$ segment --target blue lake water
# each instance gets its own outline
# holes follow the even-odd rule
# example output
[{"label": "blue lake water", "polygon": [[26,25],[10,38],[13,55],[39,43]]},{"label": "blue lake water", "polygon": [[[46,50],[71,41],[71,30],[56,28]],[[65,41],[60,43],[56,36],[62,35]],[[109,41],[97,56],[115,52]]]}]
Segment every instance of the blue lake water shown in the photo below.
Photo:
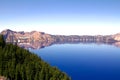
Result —
[{"label": "blue lake water", "polygon": [[58,44],[54,45],[40,49],[36,50],[30,49],[31,52],[33,52],[39,56],[45,61],[52,65],[53,66],[57,66],[60,70],[65,72],[70,76],[72,80],[120,80],[120,48],[111,45],[99,44]]}]

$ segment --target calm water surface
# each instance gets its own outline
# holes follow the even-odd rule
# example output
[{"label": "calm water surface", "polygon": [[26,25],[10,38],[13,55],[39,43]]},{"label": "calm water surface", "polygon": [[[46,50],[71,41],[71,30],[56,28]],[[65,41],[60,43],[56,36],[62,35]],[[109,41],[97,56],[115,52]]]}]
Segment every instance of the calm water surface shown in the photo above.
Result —
[{"label": "calm water surface", "polygon": [[30,49],[31,52],[33,52],[39,56],[45,61],[52,65],[52,66],[56,66],[61,70],[65,72],[70,76],[72,80],[120,80],[120,48],[114,47],[116,46],[101,44],[102,45],[94,44],[56,44],[58,45],[53,45],[45,48],[36,50]]}]

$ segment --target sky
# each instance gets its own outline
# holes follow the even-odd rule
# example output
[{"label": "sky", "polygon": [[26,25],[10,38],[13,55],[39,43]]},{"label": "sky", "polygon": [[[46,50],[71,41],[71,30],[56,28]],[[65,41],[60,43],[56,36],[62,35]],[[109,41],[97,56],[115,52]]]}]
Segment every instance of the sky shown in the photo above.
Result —
[{"label": "sky", "polygon": [[64,35],[100,35],[98,34],[104,35],[115,34],[120,32],[120,0],[0,0],[0,32],[5,29],[10,29],[16,31],[32,31],[34,30],[44,32],[51,34],[55,34],[55,35],[59,34]]}]

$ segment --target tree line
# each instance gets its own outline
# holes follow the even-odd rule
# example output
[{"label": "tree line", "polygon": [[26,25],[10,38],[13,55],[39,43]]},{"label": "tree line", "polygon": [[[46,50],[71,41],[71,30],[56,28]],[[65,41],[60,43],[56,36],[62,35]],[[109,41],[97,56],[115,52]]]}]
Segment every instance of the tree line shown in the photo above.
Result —
[{"label": "tree line", "polygon": [[10,80],[70,80],[70,79],[65,73],[60,71],[59,69],[55,67],[51,67],[48,63],[44,62],[41,58],[34,54],[30,52],[29,51],[19,47],[16,45],[10,44],[6,44],[2,35],[0,35],[0,75],[3,76],[7,77]]}]

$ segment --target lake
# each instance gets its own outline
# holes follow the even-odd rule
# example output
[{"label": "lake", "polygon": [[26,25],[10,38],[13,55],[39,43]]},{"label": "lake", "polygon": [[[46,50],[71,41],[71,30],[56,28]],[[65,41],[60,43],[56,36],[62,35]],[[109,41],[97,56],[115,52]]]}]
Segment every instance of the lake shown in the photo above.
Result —
[{"label": "lake", "polygon": [[66,73],[70,76],[72,80],[120,80],[120,48],[116,47],[112,45],[102,44],[93,44],[95,43],[85,44],[80,43],[78,44],[57,44],[47,47],[40,49],[34,50],[36,49],[28,49],[32,52],[33,52],[39,56],[45,61],[52,65],[57,67],[62,71]]}]

